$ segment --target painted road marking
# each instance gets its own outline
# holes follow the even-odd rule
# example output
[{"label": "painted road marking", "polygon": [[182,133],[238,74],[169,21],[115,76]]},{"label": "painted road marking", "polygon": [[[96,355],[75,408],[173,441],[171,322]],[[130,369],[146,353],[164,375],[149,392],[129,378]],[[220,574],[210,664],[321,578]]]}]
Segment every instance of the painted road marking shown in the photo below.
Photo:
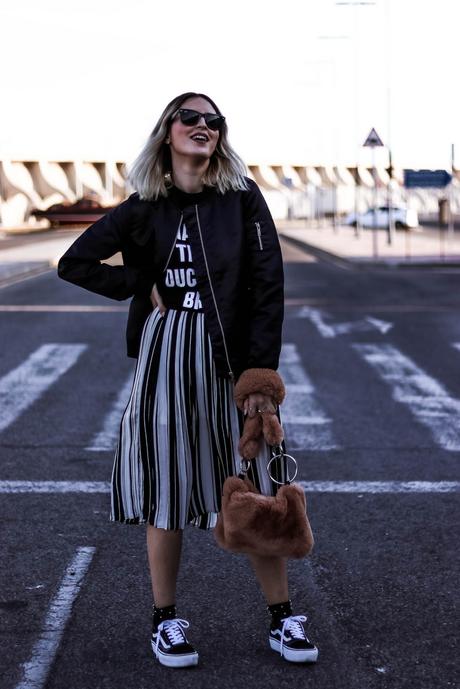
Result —
[{"label": "painted road marking", "polygon": [[460,481],[298,481],[306,493],[456,493],[460,492]]},{"label": "painted road marking", "polygon": [[352,344],[353,348],[375,369],[382,379],[390,385],[393,393],[393,399],[406,405],[418,421],[430,429],[437,444],[447,451],[460,451],[460,400],[451,397],[446,389],[435,379],[430,376],[410,359],[393,346],[384,344]]},{"label": "painted road marking", "polygon": [[84,578],[87,572],[96,549],[92,547],[79,547],[74,557],[68,566],[61,581],[58,591],[50,603],[40,636],[34,645],[29,660],[23,664],[23,679],[16,685],[16,689],[42,689],[45,685],[49,672],[57,652],[74,603],[82,586]]},{"label": "painted road marking", "polygon": [[120,425],[122,417],[128,403],[133,384],[133,374],[131,373],[120,392],[112,408],[106,416],[104,420],[102,430],[95,436],[86,450],[91,451],[110,451],[115,449],[119,433]]},{"label": "painted road marking", "polygon": [[[453,311],[457,312],[460,307],[460,303],[442,304],[433,305],[421,303],[422,304],[403,304],[359,303],[351,301],[342,301],[336,298],[332,299],[324,298],[310,298],[302,297],[298,298],[285,298],[285,307],[306,306],[317,308],[326,308],[330,311],[345,311],[360,312],[364,311],[405,313],[418,312],[428,313],[447,312]],[[293,311],[286,314],[286,317],[298,317],[298,312]]]},{"label": "painted road marking", "polygon": [[436,482],[428,481],[409,481],[405,482],[397,481],[318,481],[298,481],[306,492],[324,492],[347,493],[431,493],[460,492],[460,482],[456,481],[451,482],[445,481]]},{"label": "painted road marking", "polygon": [[326,322],[326,318],[330,321],[331,315],[319,309],[305,306],[298,311],[297,318],[305,318],[311,321],[316,327],[319,333],[325,338],[333,338],[338,335],[349,334],[350,332],[361,331],[378,330],[381,334],[385,334],[393,327],[393,323],[374,318],[370,316],[365,316],[361,321],[356,321],[337,323]]},{"label": "painted road marking", "polygon": [[103,312],[128,312],[129,308],[130,307],[113,305],[53,305],[0,305],[0,312],[67,312],[72,313],[85,312],[92,312],[96,313]]},{"label": "painted road marking", "polygon": [[281,407],[281,420],[286,433],[286,439],[290,448],[295,449],[322,450],[339,449],[334,439],[330,426],[332,422],[322,409],[316,398],[315,389],[302,364],[296,345],[289,343],[282,346],[279,368],[280,374],[284,381],[287,393],[286,398]]},{"label": "painted road marking", "polygon": [[[299,480],[298,482],[307,492],[332,493],[425,493],[460,492],[460,481],[318,481],[305,481]],[[0,481],[0,494],[46,493],[51,494],[69,493],[100,494],[110,493],[110,482],[58,481]]]},{"label": "painted road marking", "polygon": [[87,344],[74,344],[70,345],[49,343],[41,346],[36,350],[21,364],[0,379],[0,431],[4,430],[17,419],[22,412],[33,404],[52,384],[72,366],[87,347]]},{"label": "painted road marking", "polygon": [[97,481],[16,481],[4,480],[0,482],[0,494],[3,493],[108,493],[111,485],[107,482]]}]

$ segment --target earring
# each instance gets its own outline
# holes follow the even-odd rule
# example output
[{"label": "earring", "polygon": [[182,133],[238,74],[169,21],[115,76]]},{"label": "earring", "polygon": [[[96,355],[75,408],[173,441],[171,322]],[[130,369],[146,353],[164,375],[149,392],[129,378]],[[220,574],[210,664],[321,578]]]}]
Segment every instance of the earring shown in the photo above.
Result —
[{"label": "earring", "polygon": [[170,143],[170,139],[169,138],[165,140],[165,143],[168,144]]}]

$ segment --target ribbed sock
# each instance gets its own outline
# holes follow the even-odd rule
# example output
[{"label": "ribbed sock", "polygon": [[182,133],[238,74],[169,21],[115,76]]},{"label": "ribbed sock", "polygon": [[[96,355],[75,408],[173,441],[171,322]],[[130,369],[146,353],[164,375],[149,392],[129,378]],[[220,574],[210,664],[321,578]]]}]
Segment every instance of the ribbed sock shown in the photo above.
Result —
[{"label": "ribbed sock", "polygon": [[165,620],[170,619],[174,619],[176,616],[176,605],[175,604],[161,608],[153,605],[153,610],[152,623],[154,628],[157,628],[160,623]]},{"label": "ribbed sock", "polygon": [[272,627],[277,627],[283,618],[291,616],[293,614],[292,610],[291,601],[290,599],[286,601],[266,606],[268,610],[272,617]]}]

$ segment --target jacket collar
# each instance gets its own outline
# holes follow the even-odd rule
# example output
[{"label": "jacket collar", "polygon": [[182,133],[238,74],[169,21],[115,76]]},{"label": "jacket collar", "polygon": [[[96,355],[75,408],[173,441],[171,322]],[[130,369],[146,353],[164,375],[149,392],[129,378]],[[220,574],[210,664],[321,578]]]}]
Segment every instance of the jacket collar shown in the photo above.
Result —
[{"label": "jacket collar", "polygon": [[217,190],[215,187],[205,186],[201,192],[195,193],[187,193],[175,186],[171,186],[168,190],[168,197],[160,197],[156,200],[138,204],[131,220],[131,237],[137,244],[142,246],[147,244],[153,233],[154,219],[150,212],[152,208],[159,208],[161,204],[166,204],[166,208],[170,202],[180,211],[188,207],[193,207],[193,205],[206,203],[216,196]]},{"label": "jacket collar", "polygon": [[217,191],[215,187],[209,186],[205,186],[201,192],[191,193],[186,192],[173,185],[168,190],[168,196],[175,205],[182,209],[189,205],[200,204],[208,201],[216,195]]}]

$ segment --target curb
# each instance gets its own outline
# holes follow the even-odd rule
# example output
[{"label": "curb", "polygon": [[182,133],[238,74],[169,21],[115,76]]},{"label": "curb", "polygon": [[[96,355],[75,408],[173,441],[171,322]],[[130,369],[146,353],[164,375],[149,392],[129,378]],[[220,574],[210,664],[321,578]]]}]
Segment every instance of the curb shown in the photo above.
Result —
[{"label": "curb", "polygon": [[45,226],[43,225],[37,226],[19,225],[17,226],[0,226],[0,231],[4,233],[9,237],[14,236],[23,236],[29,234],[33,235],[52,230],[53,228],[49,225]]},{"label": "curb", "polygon": [[317,247],[297,238],[286,235],[280,230],[277,234],[284,240],[291,243],[298,248],[314,255],[323,260],[347,269],[352,269],[355,267],[354,262],[333,253]]},{"label": "curb", "polygon": [[408,269],[412,268],[421,269],[444,268],[453,268],[460,269],[460,260],[422,260],[419,258],[414,258],[409,260],[403,259],[383,259],[377,260],[364,258],[362,259],[356,259],[344,257],[297,238],[286,235],[281,231],[277,232],[284,240],[290,242],[297,247],[325,261],[332,263],[348,270],[353,269],[362,270],[380,268],[389,269]]},{"label": "curb", "polygon": [[37,276],[41,274],[45,273],[53,269],[53,265],[49,262],[44,261],[40,263],[42,264],[32,268],[20,269],[16,272],[12,272],[11,274],[6,277],[2,277],[0,272],[0,288],[7,287],[27,278]]}]

